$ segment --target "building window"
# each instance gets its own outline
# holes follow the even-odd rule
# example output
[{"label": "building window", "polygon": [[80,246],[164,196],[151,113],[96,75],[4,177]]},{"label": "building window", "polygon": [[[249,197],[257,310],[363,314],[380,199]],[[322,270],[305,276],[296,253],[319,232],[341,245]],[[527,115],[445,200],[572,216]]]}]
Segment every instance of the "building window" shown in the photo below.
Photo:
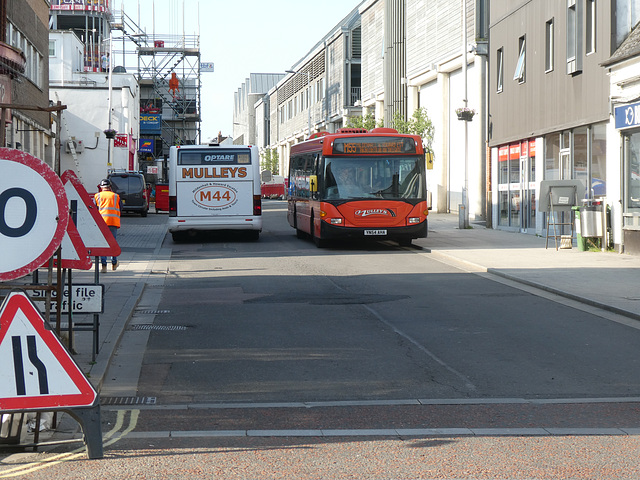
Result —
[{"label": "building window", "polygon": [[552,19],[548,21],[547,20],[545,29],[546,31],[545,59],[545,71],[548,72],[553,71],[554,65],[554,20]]},{"label": "building window", "polygon": [[496,63],[497,67],[497,92],[499,93],[503,91],[504,63],[503,61],[504,59],[503,49],[501,48],[497,50],[497,59]]},{"label": "building window", "polygon": [[520,83],[525,83],[526,63],[526,43],[525,36],[519,37],[519,54],[513,79],[518,81]]},{"label": "building window", "polygon": [[586,0],[585,8],[586,24],[585,52],[588,56],[588,54],[595,53],[596,49],[596,23],[595,0]]},{"label": "building window", "polygon": [[582,27],[582,13],[581,4],[576,0],[567,0],[567,37],[566,41],[567,45],[566,49],[567,53],[567,74],[573,75],[581,72],[582,68]]},{"label": "building window", "polygon": [[49,40],[49,57],[55,57],[56,55],[56,41],[54,40]]}]

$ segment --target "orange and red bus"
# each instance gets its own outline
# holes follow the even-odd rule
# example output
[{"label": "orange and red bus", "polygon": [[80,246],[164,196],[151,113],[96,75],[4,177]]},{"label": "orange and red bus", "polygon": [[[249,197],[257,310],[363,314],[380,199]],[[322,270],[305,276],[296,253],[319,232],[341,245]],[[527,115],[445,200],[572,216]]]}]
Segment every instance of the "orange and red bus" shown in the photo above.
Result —
[{"label": "orange and red bus", "polygon": [[333,134],[323,132],[314,135],[308,140],[291,147],[289,166],[288,220],[299,238],[310,236],[319,248],[332,239],[357,239],[394,240],[406,247],[414,239],[428,237],[428,216],[425,156],[421,136],[399,134],[395,129],[377,128],[368,132],[363,129],[342,129]]}]

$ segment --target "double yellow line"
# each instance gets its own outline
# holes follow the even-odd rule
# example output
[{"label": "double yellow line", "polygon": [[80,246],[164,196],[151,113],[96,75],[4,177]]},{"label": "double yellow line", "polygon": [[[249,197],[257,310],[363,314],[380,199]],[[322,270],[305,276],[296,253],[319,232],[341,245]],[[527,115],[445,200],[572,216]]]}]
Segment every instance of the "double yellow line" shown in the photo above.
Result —
[{"label": "double yellow line", "polygon": [[[51,456],[43,460],[0,471],[0,478],[9,478],[22,476],[34,472],[65,462],[79,458],[86,454],[84,446],[69,452]],[[103,436],[103,448],[112,445],[132,432],[136,427],[140,411],[138,410],[119,410],[117,414],[117,419],[115,424],[112,429]],[[126,429],[121,432],[119,431],[124,425],[127,412],[130,412],[129,424]]]}]

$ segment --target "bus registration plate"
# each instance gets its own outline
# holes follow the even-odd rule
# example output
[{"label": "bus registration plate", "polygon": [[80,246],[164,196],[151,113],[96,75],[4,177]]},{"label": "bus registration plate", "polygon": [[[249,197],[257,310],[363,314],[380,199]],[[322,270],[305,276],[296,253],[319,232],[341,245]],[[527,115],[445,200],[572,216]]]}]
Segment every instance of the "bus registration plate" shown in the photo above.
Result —
[{"label": "bus registration plate", "polygon": [[387,230],[385,229],[381,229],[377,230],[364,230],[364,235],[367,236],[386,236],[387,234]]}]

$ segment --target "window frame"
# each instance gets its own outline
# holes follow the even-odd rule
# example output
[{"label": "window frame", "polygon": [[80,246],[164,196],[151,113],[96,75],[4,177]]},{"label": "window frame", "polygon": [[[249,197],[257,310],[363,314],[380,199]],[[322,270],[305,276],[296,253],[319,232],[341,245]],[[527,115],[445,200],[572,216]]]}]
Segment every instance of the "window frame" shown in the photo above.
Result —
[{"label": "window frame", "polygon": [[503,47],[496,50],[497,56],[496,62],[497,70],[496,72],[497,76],[497,80],[496,89],[497,93],[502,93],[504,89],[504,51]]},{"label": "window frame", "polygon": [[585,0],[585,29],[586,27],[585,36],[585,55],[589,55],[596,52],[596,4],[595,0]]},{"label": "window frame", "polygon": [[583,3],[577,0],[567,0],[566,49],[567,75],[574,75],[582,72],[582,61],[583,41],[582,30],[583,26],[582,17],[583,12],[582,7]]},{"label": "window frame", "polygon": [[555,51],[555,19],[551,18],[546,22],[545,27],[545,74],[554,71],[555,57],[554,53]]},{"label": "window frame", "polygon": [[518,60],[516,64],[516,68],[514,74],[513,80],[517,80],[520,85],[526,82],[526,35],[522,35],[524,36],[519,37],[519,50]]}]

